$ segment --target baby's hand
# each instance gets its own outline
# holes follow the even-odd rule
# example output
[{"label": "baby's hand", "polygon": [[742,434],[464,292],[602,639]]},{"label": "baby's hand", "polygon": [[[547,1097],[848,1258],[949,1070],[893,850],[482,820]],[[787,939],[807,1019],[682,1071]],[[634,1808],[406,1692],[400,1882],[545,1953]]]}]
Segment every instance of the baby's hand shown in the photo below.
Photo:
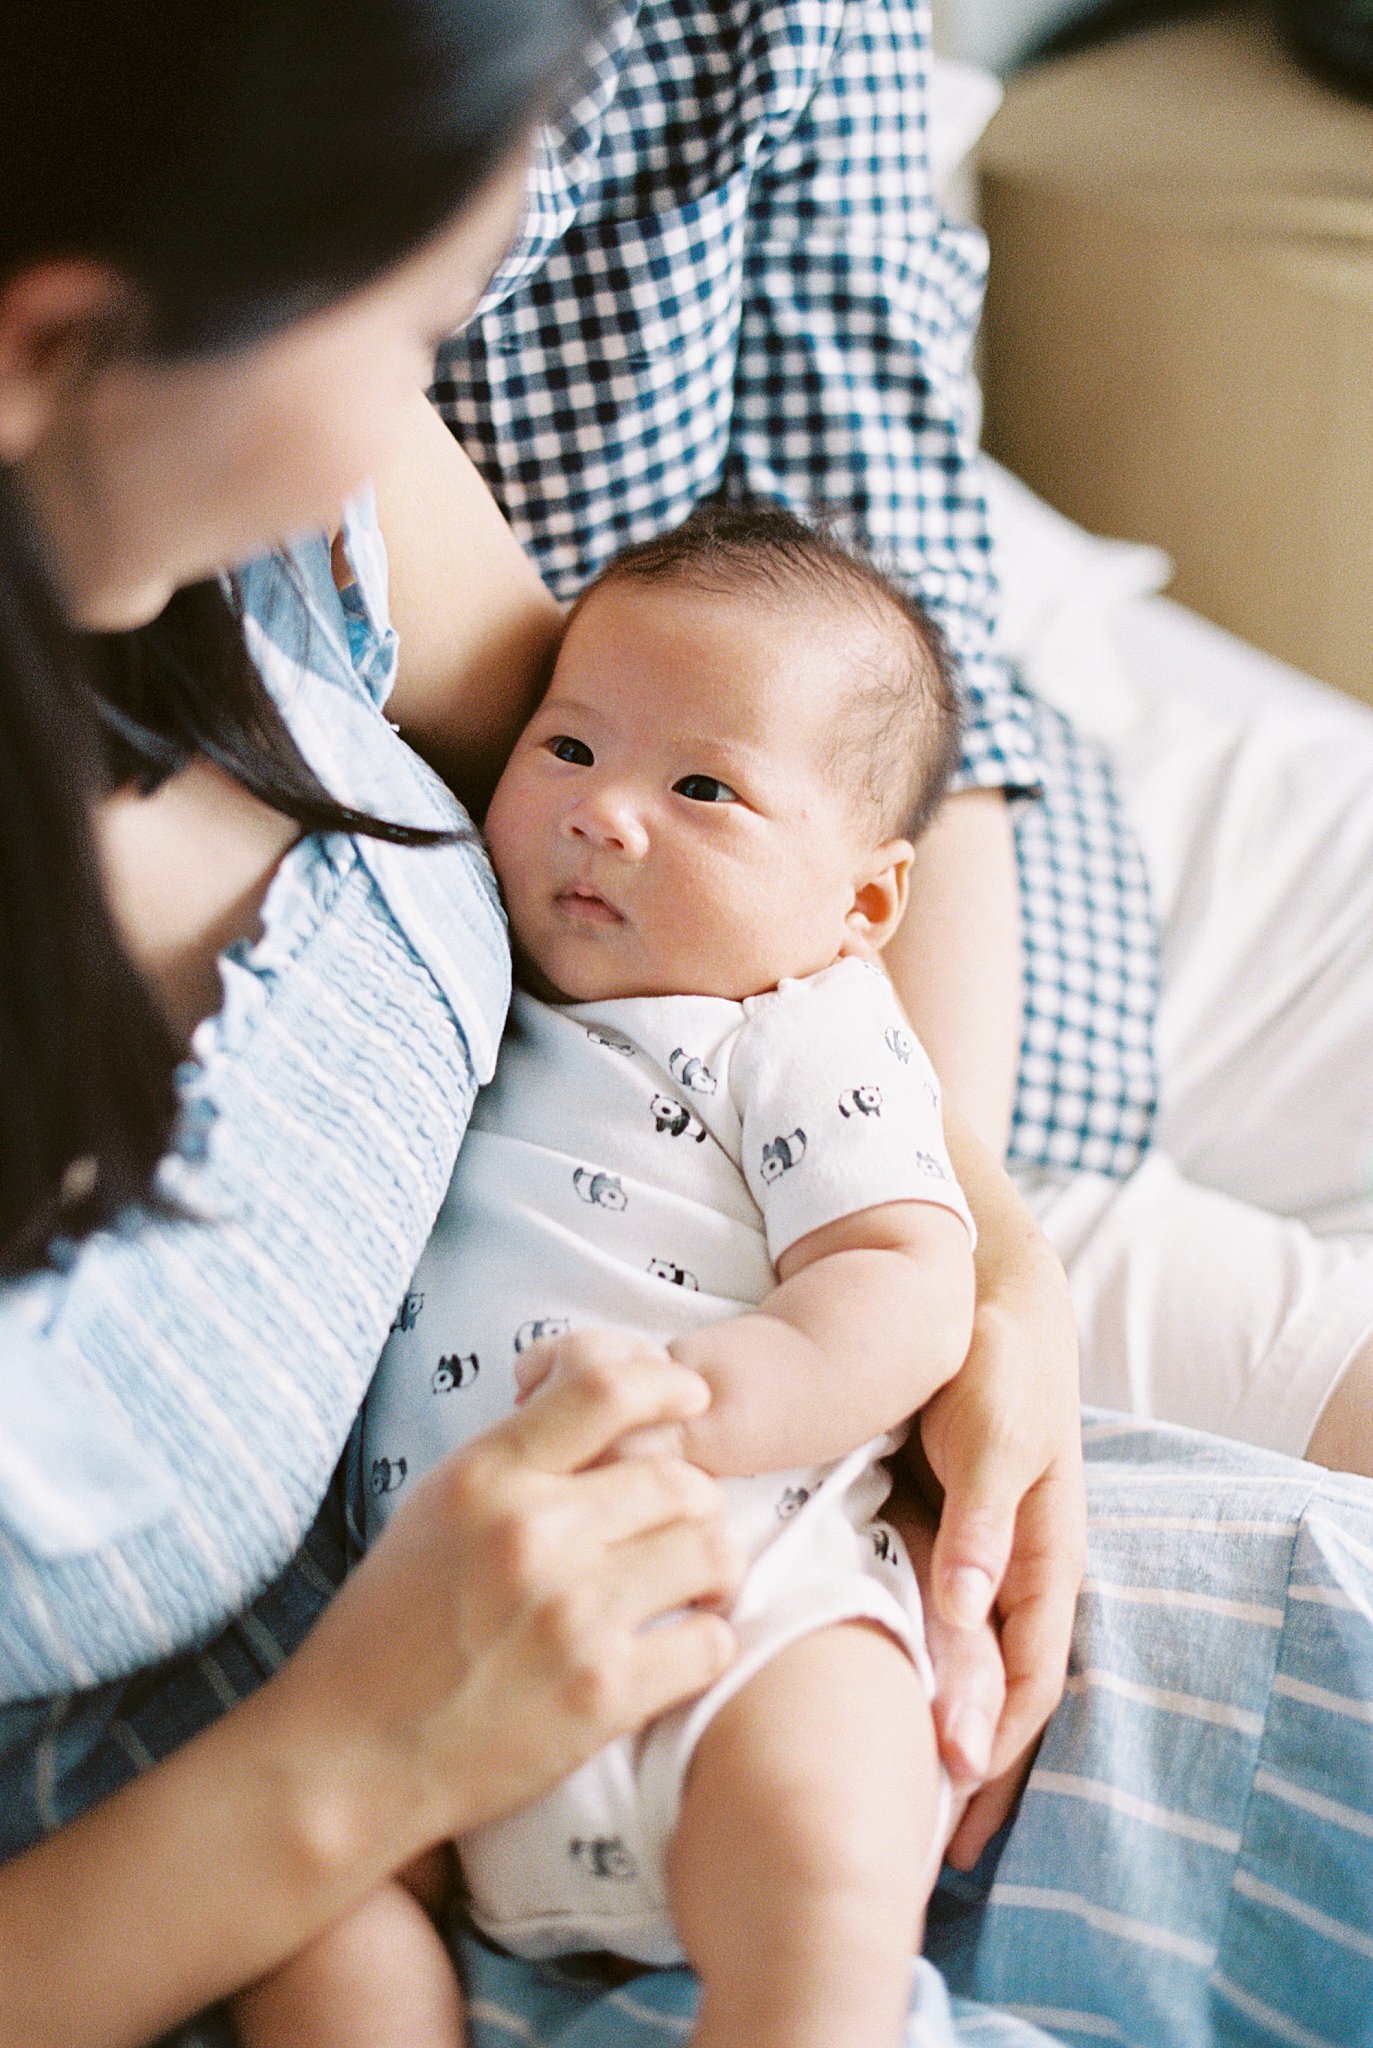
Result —
[{"label": "baby's hand", "polygon": [[[612,1329],[589,1329],[568,1332],[544,1338],[529,1346],[516,1360],[517,1404],[522,1403],[557,1372],[601,1372],[610,1378],[631,1362],[668,1360],[666,1346],[630,1333]],[[630,1431],[618,1441],[611,1456],[683,1456],[683,1425],[677,1422]]]}]

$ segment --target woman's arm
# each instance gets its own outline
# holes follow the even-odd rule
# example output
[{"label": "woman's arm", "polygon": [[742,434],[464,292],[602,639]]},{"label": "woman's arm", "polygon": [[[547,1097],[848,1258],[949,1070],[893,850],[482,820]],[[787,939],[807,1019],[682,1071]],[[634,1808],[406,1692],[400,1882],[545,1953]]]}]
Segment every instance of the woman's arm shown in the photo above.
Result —
[{"label": "woman's arm", "polygon": [[628,1429],[676,1423],[709,1399],[699,1377],[647,1349],[615,1370],[572,1373],[427,1478],[282,1672],[247,1703],[103,1805],[0,1870],[0,2048],[133,2048],[283,1960],[421,1849],[532,1800],[608,1741],[709,1685],[729,1663],[733,1638],[720,1616],[683,1606],[729,1595],[736,1573],[713,1481],[671,1459],[598,1462]]},{"label": "woman's arm", "polygon": [[[976,1797],[960,1827],[956,1847],[961,1862],[971,1863],[1006,1813],[1020,1781],[1012,1766],[1038,1734],[1061,1695],[1086,1541],[1075,1322],[1062,1266],[999,1164],[946,1101],[945,1118],[950,1154],[979,1227],[973,1340],[965,1366],[924,1408],[910,1443],[925,1462],[924,1476],[941,1505],[932,1569],[935,1602],[947,1622],[969,1629],[996,1613],[1008,1687],[1000,1726],[977,1732],[969,1721],[956,1739],[941,1733],[945,1746],[962,1750],[970,1775],[1011,1774]],[[950,1730],[966,1678],[970,1705],[978,1689],[961,1668],[941,1673],[940,1730]]]},{"label": "woman's arm", "polygon": [[[944,1084],[950,1155],[979,1227],[973,1340],[964,1369],[925,1406],[917,1438],[942,1507],[931,1570],[935,1605],[947,1624],[973,1625],[993,1610],[1000,1622],[1008,1694],[998,1728],[989,1721],[976,1660],[947,1655],[939,1665],[941,1737],[951,1764],[961,1755],[972,1775],[1005,1771],[1036,1735],[1060,1696],[1085,1543],[1075,1326],[1062,1267],[1000,1165],[1009,1125],[1020,1031],[1019,962],[1015,858],[1006,803],[998,792],[970,792],[950,798],[918,846],[907,916],[882,958]],[[999,1822],[1009,1791],[990,1787],[974,1801],[955,1841],[960,1860],[970,1860]]]},{"label": "woman's arm", "polygon": [[949,797],[916,844],[905,915],[881,957],[948,1096],[996,1160],[1004,1157],[1010,1126],[1021,1032],[1021,981],[1017,868],[1008,804],[1001,790],[969,790]]},{"label": "woman's arm", "polygon": [[480,818],[513,743],[544,689],[561,629],[561,611],[508,527],[481,479],[424,395],[417,392],[408,428],[386,471],[375,480],[378,515],[390,562],[390,609],[401,643],[398,677],[388,708],[411,744],[429,760],[475,816]]}]

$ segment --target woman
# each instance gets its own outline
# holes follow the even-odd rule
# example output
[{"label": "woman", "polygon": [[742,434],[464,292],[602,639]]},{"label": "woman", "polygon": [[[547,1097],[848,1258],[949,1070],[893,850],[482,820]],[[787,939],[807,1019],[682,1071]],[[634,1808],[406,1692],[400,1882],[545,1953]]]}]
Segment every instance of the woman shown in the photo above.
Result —
[{"label": "woman", "polygon": [[[40,534],[70,612],[92,627],[128,628],[156,613],[173,586],[322,515],[398,436],[403,388],[470,303],[513,227],[514,183],[450,226],[454,197],[476,187],[552,72],[552,28],[516,36],[504,9],[331,13],[332,43],[321,51],[308,8],[225,13],[211,33],[154,6],[113,26],[94,5],[78,39],[37,28],[10,65],[12,133],[25,187],[7,214],[5,451],[9,459],[15,717],[62,719],[58,823],[10,804],[12,931],[42,927],[45,944],[13,946],[9,1181],[0,1222],[17,1275],[55,1238],[82,1251],[64,1280],[28,1278],[5,1304],[41,1344],[24,1377],[53,1386],[65,1370],[69,1413],[91,1406],[90,1360],[140,1435],[154,1407],[167,1426],[150,1458],[111,1417],[93,1445],[55,1438],[53,1417],[36,1418],[29,1472],[30,1546],[87,1543],[88,1564],[55,1564],[61,1599],[10,1574],[16,1701],[114,1681],[209,1635],[287,1563],[314,1510],[455,1149],[472,1082],[486,1068],[503,998],[505,961],[479,871],[465,852],[400,861],[372,819],[448,829],[455,816],[356,696],[352,668],[309,691],[290,677],[292,723],[324,786],[278,727],[240,654],[237,624],[214,587],[183,591],[156,626],[98,651],[99,744],[79,732],[81,688],[70,676],[55,710],[32,704],[35,683],[69,653],[36,546]],[[384,962],[316,938],[322,911],[334,929],[380,922],[399,981],[393,1028],[409,1032],[372,1120],[408,1134],[364,1195],[323,1074],[376,1077],[378,1050],[342,998]],[[291,584],[264,567],[240,583],[254,648],[267,671],[327,651],[333,595],[302,552]],[[450,651],[449,679],[473,672],[494,700],[500,660],[528,662],[529,614],[551,631],[551,607],[522,587],[505,631],[498,598],[523,573],[509,548],[484,577],[485,612]],[[234,1231],[162,1217],[91,1244],[85,1234],[141,1193],[173,1127],[170,1064],[198,1025],[165,1192],[231,1219]],[[165,1558],[168,1475],[156,1456],[218,1482],[192,1536],[204,1569]],[[389,657],[367,608],[371,576],[361,559],[346,625],[379,696]],[[96,817],[105,882],[123,929],[112,933],[87,855],[82,783],[112,792]],[[186,1365],[236,1351],[242,1413],[219,1419],[223,1395]],[[251,929],[262,906],[265,938],[230,966],[222,1011],[215,954]],[[414,927],[459,926],[440,958],[403,959]],[[301,826],[363,825],[355,848],[294,844]],[[53,1497],[50,1472],[104,1465],[80,1501]],[[1025,1659],[1024,1690],[1048,1704],[1054,1656]],[[286,1347],[295,1406],[259,1398]],[[60,1046],[50,1025],[52,962],[69,980]],[[26,801],[42,800],[41,725],[22,773]],[[461,703],[489,749],[491,706],[472,688]],[[138,1581],[137,1599],[112,1587],[105,1538]],[[81,1631],[93,1610],[115,1613],[93,1658]],[[196,1427],[168,1408],[167,1377],[177,1375]]]},{"label": "woman", "polygon": [[[34,20],[6,68],[4,120],[22,176],[7,205],[0,262],[4,774],[4,1300],[3,1834],[11,1856],[216,1718],[296,1647],[342,1574],[337,1513],[322,1515],[297,1559],[446,1177],[505,1002],[504,936],[459,812],[392,735],[377,707],[391,669],[364,528],[344,527],[359,579],[344,613],[317,550],[247,575],[232,597],[204,578],[276,535],[327,517],[399,434],[436,337],[465,314],[515,224],[521,135],[586,24],[575,4],[110,7],[93,0],[80,16]],[[301,1944],[373,1879],[439,1838],[522,1799],[724,1667],[729,1630],[704,1612],[641,1638],[643,1620],[729,1588],[712,1487],[679,1465],[589,1470],[624,1427],[698,1402],[693,1376],[643,1371],[564,1387],[426,1490],[277,1680],[179,1754],[0,1872],[0,2040],[143,2041]],[[246,632],[269,675],[289,669],[294,738],[247,659]],[[442,839],[407,867],[394,842]],[[214,955],[236,940],[222,1004]]]}]

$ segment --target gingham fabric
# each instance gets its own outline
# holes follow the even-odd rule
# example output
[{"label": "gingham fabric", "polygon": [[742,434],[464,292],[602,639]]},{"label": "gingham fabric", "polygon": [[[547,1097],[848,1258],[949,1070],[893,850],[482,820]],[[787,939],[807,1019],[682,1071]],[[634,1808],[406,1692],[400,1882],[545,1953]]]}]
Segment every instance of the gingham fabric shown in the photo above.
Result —
[{"label": "gingham fabric", "polygon": [[1156,931],[1144,861],[1122,810],[1109,757],[1053,707],[1036,699],[1032,713],[1049,799],[1018,807],[1015,829],[1025,939],[1022,968],[1023,1026],[1012,1155],[1026,1164],[1032,1156],[1060,1168],[1083,1168],[1124,1178],[1138,1162],[1149,1141],[1157,1092],[1153,1034],[1159,994]]},{"label": "gingham fabric", "polygon": [[940,220],[926,162],[928,8],[916,0],[620,0],[560,118],[539,140],[524,230],[471,327],[442,349],[433,395],[557,594],[570,597],[622,547],[675,525],[703,495],[766,494],[804,511],[830,509],[929,605],[960,659],[971,719],[960,784],[1043,792],[1042,804],[1017,806],[1028,1002],[1011,1156],[1021,1161],[1127,1174],[1147,1142],[1156,1093],[1150,1027],[1157,974],[1143,863],[1116,806],[1108,763],[1056,734],[1046,758],[1033,703],[994,654],[991,546],[976,463],[969,359],[986,264],[980,236]]}]

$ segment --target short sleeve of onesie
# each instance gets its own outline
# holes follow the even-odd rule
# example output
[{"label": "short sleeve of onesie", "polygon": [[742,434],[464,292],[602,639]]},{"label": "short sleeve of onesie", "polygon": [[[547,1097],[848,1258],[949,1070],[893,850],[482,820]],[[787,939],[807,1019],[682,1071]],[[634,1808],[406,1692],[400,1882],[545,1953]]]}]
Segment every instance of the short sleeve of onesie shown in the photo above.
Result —
[{"label": "short sleeve of onesie", "polygon": [[972,1218],[951,1166],[943,1134],[939,1086],[927,1056],[907,1024],[885,974],[870,964],[849,959],[804,980],[783,981],[775,991],[744,1002],[745,1019],[730,1060],[730,1088],[741,1122],[743,1172],[764,1219],[769,1254],[774,1263],[801,1237],[842,1217],[890,1202],[916,1200],[948,1208],[975,1234]]}]

